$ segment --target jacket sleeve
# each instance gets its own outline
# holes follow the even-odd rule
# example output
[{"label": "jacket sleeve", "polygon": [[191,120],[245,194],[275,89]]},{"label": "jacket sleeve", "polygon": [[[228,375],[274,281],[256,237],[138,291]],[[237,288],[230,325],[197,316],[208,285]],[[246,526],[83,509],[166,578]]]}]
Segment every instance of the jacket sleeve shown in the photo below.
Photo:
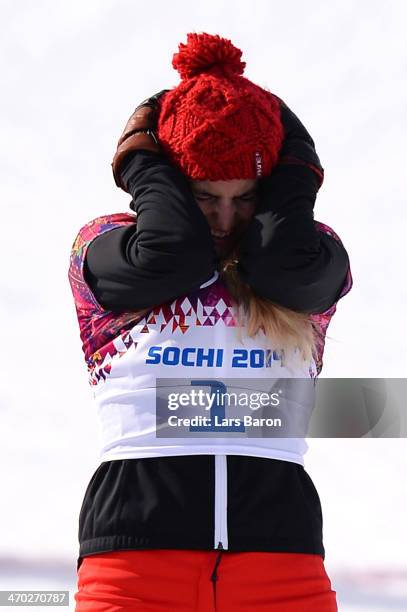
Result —
[{"label": "jacket sleeve", "polygon": [[122,173],[122,177],[133,199],[134,210],[137,214],[137,222],[130,226],[114,229],[97,237],[89,246],[85,261],[85,278],[102,308],[114,311],[130,311],[153,307],[180,296],[198,287],[214,274],[216,258],[209,227],[203,214],[196,203],[187,178],[162,155],[140,150],[130,157]]},{"label": "jacket sleeve", "polygon": [[247,230],[242,242],[239,263],[239,270],[242,278],[258,295],[295,311],[311,314],[324,312],[336,302],[346,279],[349,267],[349,260],[347,252],[341,243],[333,237],[317,229],[317,223],[314,219],[313,209],[318,189],[318,181],[311,169],[303,165],[282,165],[277,167],[270,176],[260,180],[259,193],[259,207]]}]

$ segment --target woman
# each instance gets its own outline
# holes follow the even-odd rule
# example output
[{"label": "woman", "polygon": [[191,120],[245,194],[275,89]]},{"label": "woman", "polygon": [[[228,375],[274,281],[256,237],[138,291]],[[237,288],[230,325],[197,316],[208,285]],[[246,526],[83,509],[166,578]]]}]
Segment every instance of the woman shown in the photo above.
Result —
[{"label": "woman", "polygon": [[230,379],[269,385],[272,379],[316,378],[321,370],[325,333],[338,301],[352,286],[348,256],[338,236],[328,226],[314,221],[313,206],[324,176],[312,139],[299,120],[278,97],[244,78],[240,51],[227,39],[204,33],[191,33],[172,60],[182,83],[144,101],[131,116],[122,135],[112,165],[116,184],[132,195],[132,213],[101,216],[81,229],[73,245],[69,277],[75,300],[84,351],[100,419],[102,444],[101,463],[88,485],[80,514],[77,611],[139,610],[330,611],[337,610],[335,596],[324,567],[321,505],[316,489],[302,465],[307,446],[303,438],[239,435],[202,429],[197,437],[163,437],[156,425],[156,391],[162,378],[167,392],[173,379],[189,379],[191,385]]}]

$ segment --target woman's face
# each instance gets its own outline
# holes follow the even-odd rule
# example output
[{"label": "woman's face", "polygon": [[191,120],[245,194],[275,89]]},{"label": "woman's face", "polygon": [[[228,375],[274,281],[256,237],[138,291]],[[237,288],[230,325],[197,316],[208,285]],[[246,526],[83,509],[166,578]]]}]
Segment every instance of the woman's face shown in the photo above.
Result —
[{"label": "woman's face", "polygon": [[257,179],[235,179],[224,181],[201,181],[191,180],[190,182],[195,199],[206,218],[211,230],[214,241],[216,251],[219,257],[224,258],[230,253],[238,242],[254,214],[257,200],[256,188],[257,184]]}]

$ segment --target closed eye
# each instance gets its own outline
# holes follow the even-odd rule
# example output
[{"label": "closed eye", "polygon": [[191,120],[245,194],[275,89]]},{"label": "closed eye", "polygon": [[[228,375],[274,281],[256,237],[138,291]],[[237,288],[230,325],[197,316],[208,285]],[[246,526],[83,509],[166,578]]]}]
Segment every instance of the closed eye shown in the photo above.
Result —
[{"label": "closed eye", "polygon": [[218,197],[210,194],[200,193],[195,193],[195,197],[197,197],[199,199],[212,199]]},{"label": "closed eye", "polygon": [[252,194],[244,196],[238,196],[237,199],[246,200],[252,200],[256,197],[256,193],[252,193]]},{"label": "closed eye", "polygon": [[[211,194],[203,192],[195,192],[195,196],[199,199],[205,200],[216,199],[218,198],[218,196]],[[249,201],[253,200],[256,196],[256,192],[254,192],[247,194],[243,194],[234,198],[238,200]]]}]

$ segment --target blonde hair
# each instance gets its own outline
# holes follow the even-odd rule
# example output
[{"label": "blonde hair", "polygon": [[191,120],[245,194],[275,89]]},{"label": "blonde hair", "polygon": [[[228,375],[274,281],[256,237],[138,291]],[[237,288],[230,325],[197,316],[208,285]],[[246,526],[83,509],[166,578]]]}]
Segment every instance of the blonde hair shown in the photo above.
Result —
[{"label": "blonde hair", "polygon": [[[230,293],[236,309],[239,326],[243,327],[247,336],[252,337],[262,330],[267,338],[271,339],[276,347],[286,353],[299,349],[299,357],[309,362],[316,354],[317,341],[321,332],[316,323],[310,319],[308,314],[297,312],[275,303],[270,300],[256,295],[250,286],[243,282],[237,270],[238,260],[233,256],[220,262],[220,276],[224,281]],[[239,329],[239,338],[242,333]]]}]

